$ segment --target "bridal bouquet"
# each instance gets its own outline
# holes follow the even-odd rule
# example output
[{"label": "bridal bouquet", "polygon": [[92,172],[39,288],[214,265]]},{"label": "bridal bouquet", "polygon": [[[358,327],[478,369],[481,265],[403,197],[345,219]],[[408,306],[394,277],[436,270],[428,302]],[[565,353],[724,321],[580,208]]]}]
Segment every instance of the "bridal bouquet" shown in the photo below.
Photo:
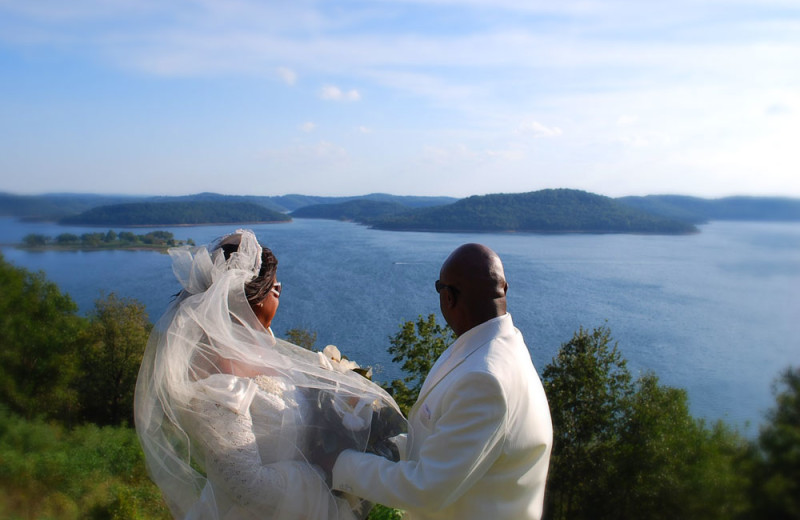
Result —
[{"label": "bridal bouquet", "polygon": [[[405,432],[406,422],[401,413],[394,407],[373,395],[362,396],[344,393],[338,393],[309,389],[314,394],[311,399],[313,411],[312,429],[313,435],[311,454],[313,463],[318,463],[323,467],[330,467],[340,452],[346,449],[354,449],[374,453],[392,460],[399,460],[398,450],[391,438]],[[339,373],[354,373],[371,380],[372,371],[363,369],[356,363],[344,357],[335,345],[327,345],[319,355],[322,366]]]}]

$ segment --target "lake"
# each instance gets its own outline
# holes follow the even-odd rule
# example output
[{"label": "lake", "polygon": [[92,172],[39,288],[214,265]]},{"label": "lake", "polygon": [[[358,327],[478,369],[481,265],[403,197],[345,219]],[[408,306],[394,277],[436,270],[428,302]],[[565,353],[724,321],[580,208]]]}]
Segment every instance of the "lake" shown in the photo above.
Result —
[{"label": "lake", "polygon": [[[783,368],[800,364],[800,223],[715,222],[702,226],[699,234],[679,236],[576,234],[562,235],[395,232],[372,230],[354,223],[298,219],[291,223],[251,226],[263,244],[271,248],[279,259],[278,277],[283,283],[283,296],[273,328],[279,336],[292,327],[318,332],[317,347],[335,343],[350,358],[375,368],[377,380],[386,381],[401,375],[388,354],[389,337],[397,332],[401,323],[434,312],[441,323],[434,285],[442,262],[455,247],[466,242],[481,242],[496,250],[503,260],[509,284],[508,309],[526,341],[539,372],[579,327],[592,328],[606,323],[634,375],[653,370],[663,383],[687,389],[693,415],[713,420],[722,419],[752,437],[772,402],[771,384]],[[155,322],[179,288],[166,254],[145,251],[31,252],[9,247],[29,233],[46,234],[95,232],[99,229],[0,219],[2,254],[15,265],[43,271],[78,303],[82,313],[90,311],[96,298],[109,291],[142,301]],[[233,230],[233,226],[133,228],[138,235],[157,228],[171,231],[179,239],[193,238],[199,245]]]}]

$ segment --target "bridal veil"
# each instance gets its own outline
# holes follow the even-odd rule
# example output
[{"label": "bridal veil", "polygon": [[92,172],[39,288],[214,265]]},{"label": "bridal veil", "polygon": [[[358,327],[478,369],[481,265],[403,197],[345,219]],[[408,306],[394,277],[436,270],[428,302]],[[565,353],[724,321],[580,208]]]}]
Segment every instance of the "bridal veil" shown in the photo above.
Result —
[{"label": "bridal veil", "polygon": [[[207,246],[170,249],[174,273],[183,288],[153,330],[145,352],[137,384],[135,402],[136,428],[144,451],[149,474],[161,490],[175,519],[199,518],[216,520],[240,518],[307,519],[364,518],[369,505],[330,491],[319,462],[345,448],[370,451],[389,457],[395,456],[389,439],[405,430],[405,422],[392,398],[376,384],[350,370],[346,364],[278,339],[258,321],[247,300],[244,285],[259,273],[262,249],[252,231],[242,229]],[[226,243],[238,246],[227,258],[221,247]]]}]

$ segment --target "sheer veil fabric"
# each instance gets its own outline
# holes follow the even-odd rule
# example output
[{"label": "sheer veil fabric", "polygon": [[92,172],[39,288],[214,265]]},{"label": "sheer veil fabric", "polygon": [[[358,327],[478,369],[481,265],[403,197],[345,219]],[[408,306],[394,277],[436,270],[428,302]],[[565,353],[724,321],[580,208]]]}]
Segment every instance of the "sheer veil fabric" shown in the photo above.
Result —
[{"label": "sheer veil fabric", "polygon": [[[318,463],[345,448],[370,451],[395,459],[397,455],[390,438],[406,430],[406,423],[394,401],[383,389],[334,360],[278,339],[258,321],[245,296],[244,284],[258,275],[261,263],[261,247],[251,230],[239,230],[207,246],[170,249],[174,272],[183,289],[153,329],[145,352],[136,387],[135,408],[136,426],[151,478],[159,486],[175,519],[339,519],[364,518],[371,506],[353,497],[331,492]],[[238,244],[238,250],[225,259],[222,244]]]}]

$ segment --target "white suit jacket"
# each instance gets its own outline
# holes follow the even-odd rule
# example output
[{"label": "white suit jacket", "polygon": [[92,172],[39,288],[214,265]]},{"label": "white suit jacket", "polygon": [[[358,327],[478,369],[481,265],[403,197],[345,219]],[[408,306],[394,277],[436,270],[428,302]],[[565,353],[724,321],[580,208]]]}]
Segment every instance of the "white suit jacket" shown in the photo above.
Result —
[{"label": "white suit jacket", "polygon": [[394,463],[378,456],[347,450],[340,455],[333,469],[333,487],[384,505],[406,510],[411,519],[504,520],[537,519],[541,517],[544,490],[552,442],[552,427],[548,404],[542,386],[520,332],[514,327],[510,315],[506,314],[470,329],[444,352],[431,370],[409,415],[409,433],[406,446],[401,447],[401,462]]}]

